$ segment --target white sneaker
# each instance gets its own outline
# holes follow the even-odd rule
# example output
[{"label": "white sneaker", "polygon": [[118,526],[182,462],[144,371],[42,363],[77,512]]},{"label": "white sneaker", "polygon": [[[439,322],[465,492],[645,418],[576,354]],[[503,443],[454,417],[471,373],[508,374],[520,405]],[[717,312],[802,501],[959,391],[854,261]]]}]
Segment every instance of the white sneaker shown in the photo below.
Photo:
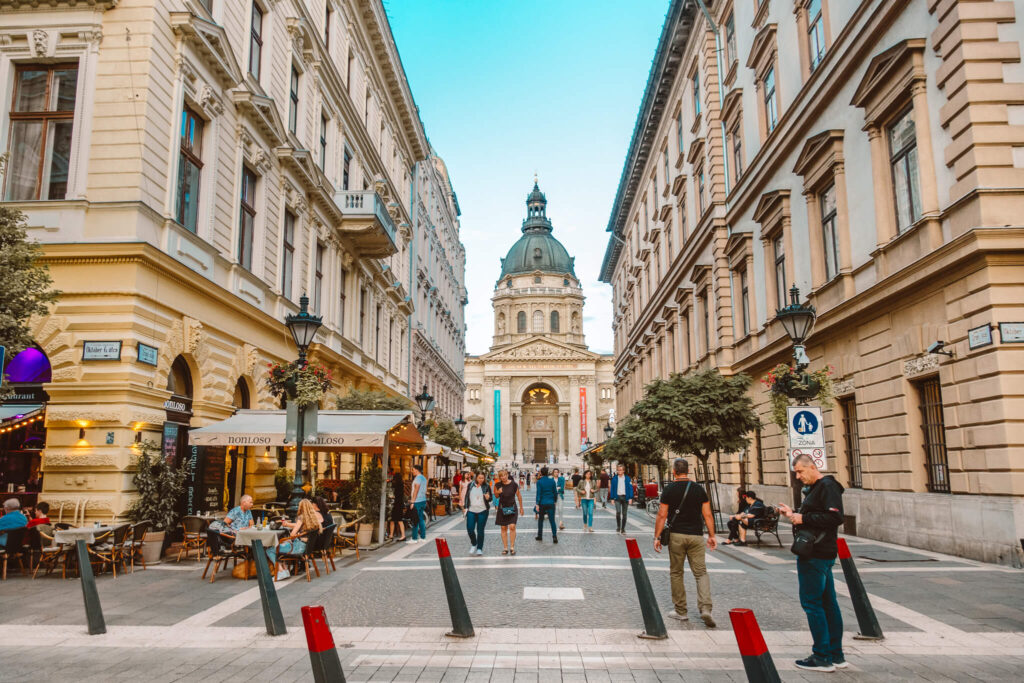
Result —
[{"label": "white sneaker", "polygon": [[278,572],[276,576],[276,580],[279,581],[289,578],[290,574],[289,570],[283,567],[278,570]]},{"label": "white sneaker", "polygon": [[483,553],[482,549],[477,549],[476,551],[476,555],[479,556],[483,556],[484,553]]},{"label": "white sneaker", "polygon": [[477,552],[475,545],[471,545],[469,551],[469,555],[475,555]]}]

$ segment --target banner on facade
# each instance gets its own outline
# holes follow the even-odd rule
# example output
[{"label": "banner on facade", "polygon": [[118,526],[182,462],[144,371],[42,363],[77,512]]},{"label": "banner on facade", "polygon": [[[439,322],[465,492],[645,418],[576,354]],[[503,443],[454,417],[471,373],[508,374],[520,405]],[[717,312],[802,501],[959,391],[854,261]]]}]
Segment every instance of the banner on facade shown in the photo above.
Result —
[{"label": "banner on facade", "polygon": [[497,455],[501,456],[501,396],[500,389],[494,389],[494,434],[493,439],[495,443],[494,450]]},{"label": "banner on facade", "polygon": [[586,441],[588,437],[587,430],[587,404],[586,387],[580,387],[579,392],[579,403],[580,425],[580,438],[581,444]]}]

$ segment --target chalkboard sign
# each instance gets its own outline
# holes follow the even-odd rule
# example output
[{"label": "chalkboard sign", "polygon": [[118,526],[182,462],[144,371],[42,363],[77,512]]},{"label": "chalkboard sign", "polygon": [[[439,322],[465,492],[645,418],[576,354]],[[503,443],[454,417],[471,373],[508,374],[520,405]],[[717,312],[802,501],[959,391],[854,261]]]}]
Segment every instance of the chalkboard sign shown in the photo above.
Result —
[{"label": "chalkboard sign", "polygon": [[224,488],[225,474],[226,447],[206,447],[203,461],[203,474],[199,491],[199,507],[203,510],[220,510],[223,504],[222,497]]},{"label": "chalkboard sign", "polygon": [[163,424],[162,447],[162,452],[165,459],[169,462],[175,463],[178,452],[178,445],[179,425],[176,423],[166,422]]},{"label": "chalkboard sign", "polygon": [[199,473],[199,464],[200,452],[203,447],[194,445],[190,445],[188,450],[189,456],[186,465],[185,496],[185,505],[184,514],[189,515],[196,514],[200,509],[198,505],[199,499],[197,486]]}]

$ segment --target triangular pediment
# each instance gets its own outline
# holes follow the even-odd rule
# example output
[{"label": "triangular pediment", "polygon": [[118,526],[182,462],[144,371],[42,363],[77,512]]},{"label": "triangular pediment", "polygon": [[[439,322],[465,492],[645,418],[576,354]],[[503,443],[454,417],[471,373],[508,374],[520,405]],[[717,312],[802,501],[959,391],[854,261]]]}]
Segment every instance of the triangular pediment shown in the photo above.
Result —
[{"label": "triangular pediment", "polygon": [[225,30],[222,26],[203,19],[190,12],[184,11],[170,12],[170,22],[173,31],[192,43],[206,64],[218,77],[223,87],[233,87],[242,80],[242,73],[235,58],[235,52],[230,43]]},{"label": "triangular pediment", "polygon": [[596,360],[600,358],[599,354],[540,336],[535,336],[503,348],[494,350],[479,357],[485,361],[528,361],[532,362],[550,360]]},{"label": "triangular pediment", "polygon": [[927,41],[923,38],[904,40],[873,57],[853,96],[851,103],[855,106],[864,107],[868,101],[877,95],[879,91],[884,91],[888,89],[885,84],[898,79],[898,75],[900,71],[913,63],[913,54],[923,52]]}]

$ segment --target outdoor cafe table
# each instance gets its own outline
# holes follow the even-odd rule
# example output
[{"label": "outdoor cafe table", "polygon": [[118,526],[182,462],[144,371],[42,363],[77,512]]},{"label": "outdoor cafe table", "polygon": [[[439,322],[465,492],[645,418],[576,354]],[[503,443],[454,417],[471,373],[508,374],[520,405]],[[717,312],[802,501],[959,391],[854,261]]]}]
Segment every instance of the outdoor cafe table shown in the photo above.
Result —
[{"label": "outdoor cafe table", "polygon": [[249,547],[249,555],[245,561],[245,575],[246,579],[253,570],[252,543],[253,540],[260,540],[264,548],[272,547],[276,544],[278,537],[287,534],[287,529],[266,529],[251,527],[238,530],[235,537],[235,546]]},{"label": "outdoor cafe table", "polygon": [[60,545],[67,544],[72,545],[78,540],[83,540],[90,544],[94,543],[97,535],[101,536],[106,533],[112,531],[112,527],[102,526],[99,527],[92,526],[88,527],[84,527],[65,529],[59,529],[54,532],[54,543]]}]

